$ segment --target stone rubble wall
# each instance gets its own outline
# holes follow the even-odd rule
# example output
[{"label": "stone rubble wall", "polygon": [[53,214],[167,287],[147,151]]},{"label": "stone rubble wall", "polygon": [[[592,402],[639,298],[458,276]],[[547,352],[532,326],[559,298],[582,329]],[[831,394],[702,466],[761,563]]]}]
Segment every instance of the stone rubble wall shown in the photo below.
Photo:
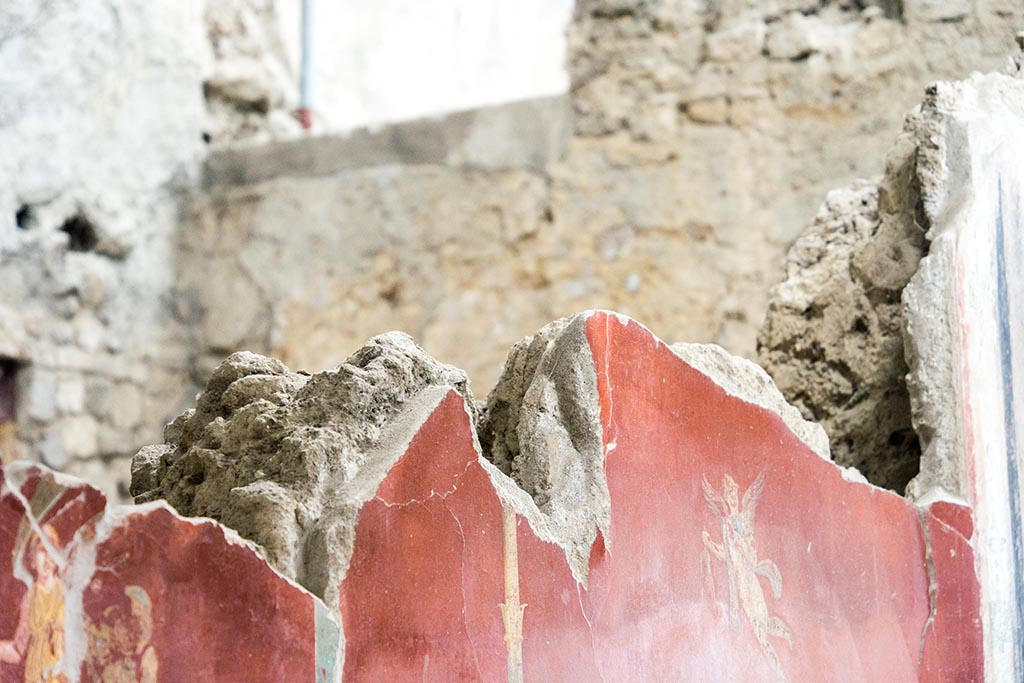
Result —
[{"label": "stone rubble wall", "polygon": [[[547,321],[587,307],[611,307],[643,319],[666,337],[714,343],[751,358],[772,285],[783,277],[785,253],[827,191],[836,184],[879,174],[881,160],[928,82],[1001,66],[1024,16],[1018,3],[801,3],[579,2],[569,30],[570,120],[540,99],[529,126],[516,111],[528,102],[475,112],[494,124],[476,126],[474,155],[453,153],[467,138],[444,132],[453,121],[396,125],[378,132],[272,148],[284,160],[276,167],[266,150],[235,149],[213,155],[206,164],[212,190],[197,204],[184,238],[183,283],[197,321],[195,342],[203,376],[228,352],[243,348],[273,354],[310,371],[329,367],[362,339],[388,329],[408,329],[431,353],[468,370],[483,391],[494,384],[508,344]],[[524,165],[518,146],[547,149]],[[544,125],[572,130],[568,138],[543,132]],[[376,155],[366,152],[371,138],[379,142]]]},{"label": "stone rubble wall", "polygon": [[203,101],[201,87],[205,45],[199,3],[93,0],[80,2],[12,0],[0,7],[0,234],[0,355],[16,364],[16,438],[0,444],[4,461],[20,453],[99,483],[114,500],[125,495],[127,458],[141,444],[159,435],[159,427],[188,399],[190,366],[187,338],[176,318],[172,290],[175,280],[174,244],[184,193],[195,181],[202,150]]},{"label": "stone rubble wall", "polygon": [[[1017,2],[774,3],[579,2],[569,31],[571,90],[566,97],[527,101],[347,136],[232,146],[233,139],[253,143],[293,132],[289,65],[275,29],[289,20],[271,0],[218,0],[157,7],[140,2],[20,0],[2,8],[0,138],[9,152],[0,159],[0,255],[0,356],[17,361],[17,424],[0,425],[0,447],[100,481],[112,497],[125,488],[123,459],[186,403],[222,358],[236,350],[266,351],[310,372],[334,366],[364,339],[390,329],[405,329],[437,357],[467,368],[483,391],[495,383],[507,346],[544,322],[587,307],[613,307],[643,319],[667,338],[716,343],[751,358],[771,284],[782,278],[784,254],[817,202],[834,183],[870,175],[925,83],[999,65],[1024,17]],[[201,166],[204,139],[217,149]]]}]

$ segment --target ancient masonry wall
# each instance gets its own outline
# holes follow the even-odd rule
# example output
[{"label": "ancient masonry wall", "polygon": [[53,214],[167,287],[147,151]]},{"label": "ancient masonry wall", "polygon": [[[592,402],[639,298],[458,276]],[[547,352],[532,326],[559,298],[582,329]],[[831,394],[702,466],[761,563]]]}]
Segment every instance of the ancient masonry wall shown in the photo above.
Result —
[{"label": "ancient masonry wall", "polygon": [[97,482],[114,495],[132,449],[159,434],[159,426],[186,398],[189,358],[187,339],[175,316],[172,290],[175,279],[174,240],[184,193],[194,181],[202,153],[203,100],[200,83],[205,42],[197,3],[43,2],[15,0],[0,7],[0,209],[0,360],[6,405],[0,408],[0,451],[5,461],[21,454]]},{"label": "ancient masonry wall", "polygon": [[0,456],[4,462],[23,456],[97,482],[114,501],[127,495],[127,460],[140,444],[156,439],[162,426],[196,393],[187,316],[176,293],[178,233],[184,211],[195,195],[207,144],[226,144],[236,139],[267,139],[299,130],[285,112],[291,97],[280,50],[274,50],[274,3],[260,0],[154,3],[131,0],[8,0],[0,8],[0,236]]},{"label": "ancient masonry wall", "polygon": [[[332,366],[365,339],[387,329],[406,329],[435,356],[467,368],[481,391],[494,385],[508,344],[547,321],[586,307],[613,307],[643,319],[666,338],[716,342],[751,358],[771,284],[781,278],[783,254],[829,186],[872,173],[925,83],[999,65],[1024,14],[1017,2],[937,3],[652,3],[579,2],[570,29],[570,95],[346,136],[282,144],[270,164],[266,145],[231,146],[233,139],[264,140],[294,133],[286,63],[273,32],[280,20],[272,2],[247,0],[176,4],[173,8],[98,0],[89,5],[22,1],[5,4],[0,45],[4,99],[0,106],[0,136],[6,142],[1,172],[13,180],[0,189],[0,437],[5,458],[16,452],[95,479],[113,496],[126,488],[123,460],[186,403],[224,355],[240,348],[273,353],[295,367],[315,370]],[[218,149],[201,169],[204,137]]]},{"label": "ancient masonry wall", "polygon": [[329,367],[362,340],[387,329],[409,330],[432,354],[467,369],[481,391],[494,385],[508,344],[545,322],[587,307],[611,307],[644,320],[666,338],[713,342],[752,358],[771,286],[783,277],[784,254],[831,186],[877,174],[903,119],[930,81],[1001,67],[1024,20],[1024,9],[1016,2],[819,3],[808,0],[764,3],[624,2],[582,0],[569,28],[571,91],[561,106],[552,100],[510,105],[450,118],[272,149],[234,149],[208,159],[209,192],[195,205],[192,221],[183,229],[182,283],[196,322],[194,343],[204,377],[229,350],[265,351],[310,371]]}]

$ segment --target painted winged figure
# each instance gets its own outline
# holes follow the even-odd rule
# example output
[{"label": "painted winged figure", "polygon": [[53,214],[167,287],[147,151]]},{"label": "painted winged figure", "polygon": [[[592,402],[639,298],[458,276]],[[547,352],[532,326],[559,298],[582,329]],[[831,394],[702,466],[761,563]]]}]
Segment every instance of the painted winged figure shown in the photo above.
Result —
[{"label": "painted winged figure", "polygon": [[782,586],[781,572],[772,560],[758,559],[754,537],[754,512],[764,486],[764,474],[762,471],[739,500],[739,488],[730,475],[724,475],[721,493],[716,491],[706,479],[702,478],[703,493],[707,503],[721,522],[721,543],[716,543],[706,529],[702,533],[703,544],[702,565],[713,597],[714,583],[712,572],[712,557],[724,563],[728,579],[730,627],[739,633],[741,626],[741,611],[750,625],[763,653],[780,677],[785,678],[776,652],[768,637],[782,638],[791,648],[792,637],[788,628],[779,617],[770,614],[760,576],[768,581],[775,601],[781,598]]}]

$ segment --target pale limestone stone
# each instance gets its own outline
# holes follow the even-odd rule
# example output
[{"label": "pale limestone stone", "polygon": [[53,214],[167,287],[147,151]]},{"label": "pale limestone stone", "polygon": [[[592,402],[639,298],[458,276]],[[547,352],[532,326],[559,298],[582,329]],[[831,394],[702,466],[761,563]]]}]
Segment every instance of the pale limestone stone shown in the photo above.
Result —
[{"label": "pale limestone stone", "polygon": [[57,414],[57,400],[58,382],[56,376],[51,372],[36,369],[30,372],[28,383],[26,407],[28,416],[34,420],[45,422],[52,420]]},{"label": "pale limestone stone", "polygon": [[87,409],[92,415],[101,420],[109,417],[111,412],[111,394],[113,382],[108,377],[92,377],[87,381],[86,388],[86,395],[85,400]]},{"label": "pale limestone stone", "polygon": [[55,431],[51,431],[44,436],[38,447],[42,462],[48,466],[59,470],[63,469],[67,462],[67,455],[60,435]]},{"label": "pale limestone stone", "polygon": [[709,34],[707,38],[707,59],[723,62],[741,62],[753,60],[761,56],[767,32],[766,26],[763,21],[755,21],[750,23],[737,25],[726,30]]},{"label": "pale limestone stone", "polygon": [[143,393],[138,385],[127,382],[119,382],[113,386],[110,396],[110,411],[111,421],[114,426],[127,432],[137,427],[141,421],[143,414]]},{"label": "pale limestone stone", "polygon": [[57,424],[56,428],[64,454],[69,459],[85,459],[90,458],[98,454],[98,424],[91,416],[80,415],[62,418]]},{"label": "pale limestone stone", "polygon": [[726,122],[729,108],[725,97],[715,97],[717,98],[704,99],[693,101],[686,105],[686,112],[690,119],[699,123],[705,123],[720,124]]},{"label": "pale limestone stone", "polygon": [[907,4],[906,11],[909,19],[927,22],[946,22],[955,23],[963,20],[972,13],[972,3],[967,0],[916,0]]},{"label": "pale limestone stone", "polygon": [[819,49],[817,18],[805,16],[802,12],[790,12],[783,19],[772,26],[767,35],[766,46],[767,53],[773,58],[793,60],[806,58]]},{"label": "pale limestone stone", "polygon": [[57,387],[56,402],[58,411],[62,414],[76,414],[82,412],[85,408],[86,382],[83,376],[75,374],[62,374],[57,376]]},{"label": "pale limestone stone", "polygon": [[106,340],[109,335],[107,330],[103,324],[93,315],[85,315],[75,321],[76,335],[76,343],[88,352],[95,352],[104,347]]}]

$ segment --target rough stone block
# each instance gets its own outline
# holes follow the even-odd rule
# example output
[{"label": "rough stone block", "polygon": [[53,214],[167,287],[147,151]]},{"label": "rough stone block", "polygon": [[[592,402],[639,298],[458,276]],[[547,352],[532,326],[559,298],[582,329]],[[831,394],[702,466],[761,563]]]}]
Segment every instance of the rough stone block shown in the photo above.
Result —
[{"label": "rough stone block", "polygon": [[815,17],[808,17],[800,12],[789,12],[781,21],[777,22],[767,34],[766,48],[767,52],[772,58],[794,60],[804,59],[817,50],[820,39],[821,26]]},{"label": "rough stone block", "polygon": [[184,520],[162,502],[133,508],[107,508],[103,494],[80,481],[20,462],[0,470],[0,647],[0,680],[61,682],[154,681],[332,681],[338,657],[338,625],[320,601],[269,568],[253,546],[211,520]]},{"label": "rough stone block", "polygon": [[58,376],[56,403],[58,409],[61,414],[77,414],[83,411],[85,407],[85,379],[82,375],[68,374]]},{"label": "rough stone block", "polygon": [[707,36],[707,56],[710,60],[725,62],[740,62],[754,60],[761,55],[765,40],[766,32],[766,25],[762,20],[735,26],[723,31],[712,33]]},{"label": "rough stone block", "polygon": [[58,386],[56,378],[53,373],[45,370],[32,370],[30,374],[27,392],[27,413],[32,419],[45,422],[54,419],[57,414],[57,400]]},{"label": "rough stone block", "polygon": [[95,419],[87,415],[76,415],[63,418],[57,423],[56,428],[59,435],[64,455],[69,458],[89,458],[98,454],[98,425]]}]

